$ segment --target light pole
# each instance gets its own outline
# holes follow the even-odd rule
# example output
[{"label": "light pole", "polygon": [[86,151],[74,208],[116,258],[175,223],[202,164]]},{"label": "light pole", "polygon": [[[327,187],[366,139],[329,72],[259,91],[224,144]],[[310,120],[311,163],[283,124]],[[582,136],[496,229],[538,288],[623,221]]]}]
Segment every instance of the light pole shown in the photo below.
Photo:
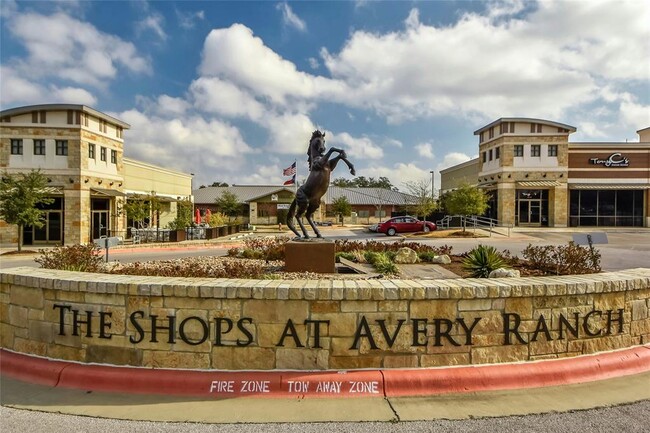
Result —
[{"label": "light pole", "polygon": [[432,200],[435,201],[435,188],[434,175],[435,171],[431,170],[433,171],[430,171],[431,176],[432,192]]}]

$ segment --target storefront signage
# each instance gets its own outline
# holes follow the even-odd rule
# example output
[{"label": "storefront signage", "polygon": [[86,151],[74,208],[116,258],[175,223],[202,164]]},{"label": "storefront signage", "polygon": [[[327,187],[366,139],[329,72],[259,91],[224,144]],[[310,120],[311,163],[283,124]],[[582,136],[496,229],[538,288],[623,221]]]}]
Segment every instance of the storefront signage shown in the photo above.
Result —
[{"label": "storefront signage", "polygon": [[601,159],[597,157],[590,158],[590,163],[596,165],[602,165],[609,168],[612,167],[629,167],[629,159],[625,157],[619,152],[611,154],[607,159]]},{"label": "storefront signage", "polygon": [[286,203],[287,204],[277,204],[277,209],[280,210],[288,210],[290,208],[290,204]]},{"label": "storefront signage", "polygon": [[[148,314],[141,310],[132,312],[127,319],[132,331],[127,337],[130,344],[150,343],[173,344],[180,342],[190,345],[200,345],[209,340],[213,346],[227,346],[246,347],[254,344],[255,322],[253,318],[245,317],[234,319],[219,317],[209,320],[196,316],[189,316],[179,321],[174,314],[163,317]],[[361,344],[367,345],[371,350],[381,350],[379,346],[391,348],[399,341],[411,347],[473,346],[473,331],[481,329],[483,318],[478,316],[467,322],[462,318],[422,318],[400,319],[394,324],[387,324],[385,319],[368,319],[363,315],[351,335],[352,343],[348,350],[358,350]],[[523,319],[516,313],[502,313],[502,346],[540,341],[563,340],[567,338],[588,338],[624,333],[624,309],[561,314],[557,320],[541,315],[534,319],[535,327],[532,333],[522,330]],[[59,318],[59,335],[67,335],[65,323],[72,323],[72,335],[90,338],[112,339],[112,312],[73,309],[70,305],[54,304],[53,309],[57,310]],[[276,347],[290,347],[303,348],[308,346],[308,337],[311,341],[310,348],[322,348],[321,338],[331,324],[331,320],[313,320],[295,321],[288,319],[275,343]],[[298,329],[307,330],[308,336]]]}]

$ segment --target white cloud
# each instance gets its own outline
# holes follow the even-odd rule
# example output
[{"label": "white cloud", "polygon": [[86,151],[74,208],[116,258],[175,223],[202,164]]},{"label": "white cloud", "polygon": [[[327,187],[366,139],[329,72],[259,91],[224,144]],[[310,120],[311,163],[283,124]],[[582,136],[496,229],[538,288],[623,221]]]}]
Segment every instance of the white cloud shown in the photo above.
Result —
[{"label": "white cloud", "polygon": [[196,107],[206,112],[220,114],[229,117],[244,117],[253,120],[259,120],[265,112],[264,106],[260,103],[249,93],[241,89],[231,82],[225,81],[215,77],[206,78],[202,77],[192,82],[190,86],[190,91]]},{"label": "white cloud", "polygon": [[131,129],[125,133],[129,144],[125,150],[127,156],[162,166],[195,173],[213,173],[217,170],[225,175],[218,177],[235,179],[245,166],[245,158],[252,150],[236,127],[217,120],[207,120],[200,116],[194,115],[184,117],[148,115],[135,109],[113,114],[131,125]]},{"label": "white cloud", "polygon": [[623,123],[636,131],[650,126],[650,105],[645,105],[632,101],[625,101],[620,104],[620,113]]},{"label": "white cloud", "polygon": [[365,160],[368,159],[374,160],[381,159],[384,155],[382,148],[377,145],[368,137],[352,137],[349,133],[344,132],[335,134],[328,140],[328,147],[334,147],[341,148],[346,151],[350,160],[354,163],[353,159]]},{"label": "white cloud", "polygon": [[405,184],[409,182],[417,182],[423,179],[430,179],[430,174],[428,170],[422,169],[414,163],[397,163],[390,167],[372,164],[368,167],[357,170],[357,175],[361,176],[378,178],[383,176],[388,178],[394,186],[395,186],[401,191],[406,191]]},{"label": "white cloud", "polygon": [[163,28],[164,24],[164,17],[159,13],[155,13],[148,16],[141,20],[136,23],[136,31],[140,34],[150,31],[154,33],[157,37],[163,41],[167,40],[167,35]]},{"label": "white cloud", "polygon": [[217,77],[231,82],[250,91],[255,95],[267,99],[274,104],[294,106],[297,99],[302,101],[312,98],[345,93],[345,84],[324,77],[314,76],[297,70],[295,64],[284,59],[265,45],[261,39],[254,36],[252,30],[240,24],[235,24],[228,28],[212,30],[205,41],[199,73],[205,77]]},{"label": "white cloud", "polygon": [[427,142],[423,142],[425,143],[420,143],[415,146],[415,148],[420,156],[429,159],[433,159],[434,157],[432,146],[432,144]]},{"label": "white cloud", "polygon": [[307,30],[306,23],[299,17],[295,14],[287,2],[277,4],[276,8],[282,12],[282,16],[283,22],[285,26],[294,28],[299,31],[304,32]]},{"label": "white cloud", "polygon": [[187,30],[194,28],[197,20],[203,21],[205,18],[205,14],[203,10],[195,12],[183,12],[179,10],[175,10],[178,21],[180,27]]},{"label": "white cloud", "polygon": [[75,19],[63,13],[58,13],[48,16],[32,13],[18,14],[7,24],[13,37],[23,44],[28,53],[27,58],[18,60],[13,59],[12,67],[31,80],[37,81],[44,78],[56,77],[61,80],[103,88],[112,80],[116,78],[118,67],[136,73],[151,73],[150,60],[138,54],[134,45],[115,36],[98,31],[93,25]]},{"label": "white cloud", "polygon": [[25,79],[22,75],[10,67],[2,66],[0,69],[0,94],[3,98],[0,102],[3,106],[18,104],[44,104],[53,102],[82,104],[93,106],[97,103],[96,97],[85,89],[74,87],[59,87],[53,84],[46,86]]},{"label": "white cloud", "polygon": [[318,69],[320,66],[319,60],[313,57],[310,57],[308,60],[309,64],[312,69]]}]

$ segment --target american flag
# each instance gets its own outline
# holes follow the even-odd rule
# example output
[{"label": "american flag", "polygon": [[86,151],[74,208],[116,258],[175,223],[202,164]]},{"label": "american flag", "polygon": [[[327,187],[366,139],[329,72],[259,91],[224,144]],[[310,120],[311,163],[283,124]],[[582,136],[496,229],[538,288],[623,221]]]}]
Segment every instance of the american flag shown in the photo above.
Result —
[{"label": "american flag", "polygon": [[[284,182],[283,185],[294,185],[295,183],[295,174],[292,178]],[[294,166],[294,170],[295,172],[295,168]]]},{"label": "american flag", "polygon": [[296,172],[296,163],[294,160],[294,163],[289,167],[284,169],[283,172],[283,176],[295,176]]}]

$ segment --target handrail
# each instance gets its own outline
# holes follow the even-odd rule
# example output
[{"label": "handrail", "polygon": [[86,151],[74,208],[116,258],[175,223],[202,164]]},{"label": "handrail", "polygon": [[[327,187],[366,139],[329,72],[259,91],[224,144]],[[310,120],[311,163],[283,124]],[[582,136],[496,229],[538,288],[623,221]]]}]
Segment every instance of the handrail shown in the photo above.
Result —
[{"label": "handrail", "polygon": [[451,227],[451,220],[458,219],[459,223],[459,227],[470,227],[475,229],[477,228],[488,229],[491,238],[493,231],[498,234],[503,234],[493,229],[502,227],[507,229],[507,236],[510,237],[510,232],[513,225],[511,224],[502,224],[496,219],[483,216],[473,215],[447,215],[443,218],[435,223],[441,228],[447,229]]}]

